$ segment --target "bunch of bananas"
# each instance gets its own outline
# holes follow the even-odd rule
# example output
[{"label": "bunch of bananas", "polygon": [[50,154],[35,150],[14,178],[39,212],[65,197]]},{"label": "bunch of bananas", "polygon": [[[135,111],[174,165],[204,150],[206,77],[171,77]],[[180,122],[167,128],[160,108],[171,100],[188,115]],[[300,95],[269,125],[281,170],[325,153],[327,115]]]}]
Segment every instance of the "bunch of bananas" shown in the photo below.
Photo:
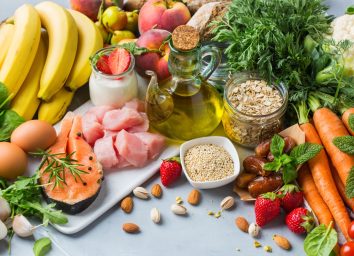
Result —
[{"label": "bunch of bananas", "polygon": [[7,88],[12,97],[11,108],[27,120],[32,119],[37,112],[39,119],[53,124],[59,121],[65,113],[72,100],[76,90],[88,82],[91,71],[89,58],[94,52],[103,47],[103,39],[98,29],[90,19],[79,12],[67,9],[53,2],[45,1],[35,6],[24,4],[16,10],[13,16],[0,26],[0,80]]}]

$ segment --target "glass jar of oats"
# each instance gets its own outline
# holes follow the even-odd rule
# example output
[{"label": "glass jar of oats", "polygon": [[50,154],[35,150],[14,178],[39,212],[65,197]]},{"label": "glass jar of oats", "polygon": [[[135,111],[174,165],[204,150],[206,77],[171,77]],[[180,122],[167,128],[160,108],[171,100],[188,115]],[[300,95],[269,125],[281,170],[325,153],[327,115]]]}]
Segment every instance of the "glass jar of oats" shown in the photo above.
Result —
[{"label": "glass jar of oats", "polygon": [[225,132],[229,138],[238,144],[248,147],[254,147],[264,140],[270,138],[276,133],[282,130],[283,126],[283,118],[287,107],[288,99],[288,92],[283,84],[269,84],[264,80],[260,78],[257,74],[244,72],[234,74],[227,84],[224,93],[224,105],[225,109],[222,120]]}]

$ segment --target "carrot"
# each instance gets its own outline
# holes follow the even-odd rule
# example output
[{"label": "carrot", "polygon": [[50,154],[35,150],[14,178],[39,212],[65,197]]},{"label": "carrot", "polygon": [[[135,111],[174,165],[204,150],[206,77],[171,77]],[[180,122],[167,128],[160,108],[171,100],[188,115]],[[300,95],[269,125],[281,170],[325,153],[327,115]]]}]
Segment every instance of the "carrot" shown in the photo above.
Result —
[{"label": "carrot", "polygon": [[305,198],[312,210],[315,214],[320,224],[324,224],[327,226],[334,222],[333,217],[328,207],[320,195],[315,184],[312,176],[308,168],[307,164],[304,164],[301,168],[298,173],[298,182],[304,194]]},{"label": "carrot", "polygon": [[332,142],[334,138],[341,136],[345,136],[349,135],[349,134],[344,125],[337,115],[327,108],[322,108],[315,111],[313,117],[315,126],[329,156],[342,181],[343,184],[345,184],[348,176],[351,169],[354,165],[354,156],[351,156],[339,150]]},{"label": "carrot", "polygon": [[337,171],[331,164],[331,169],[333,178],[336,184],[338,191],[341,196],[343,200],[346,204],[348,206],[354,211],[354,199],[350,198],[347,197],[345,191],[345,187],[340,178]]},{"label": "carrot", "polygon": [[354,115],[354,108],[350,108],[348,109],[344,112],[342,116],[342,120],[343,122],[350,134],[354,136],[354,131],[350,129],[349,124],[349,117],[350,115]]},{"label": "carrot", "polygon": [[[308,164],[315,183],[319,193],[330,210],[336,222],[343,234],[347,240],[351,240],[348,234],[348,228],[351,222],[350,218],[343,201],[339,194],[332,176],[330,168],[328,158],[323,148],[316,156],[308,161]],[[311,123],[305,123],[300,125],[301,129],[304,131],[305,135],[306,142],[318,144],[322,145],[320,138],[317,133],[315,128]]]}]

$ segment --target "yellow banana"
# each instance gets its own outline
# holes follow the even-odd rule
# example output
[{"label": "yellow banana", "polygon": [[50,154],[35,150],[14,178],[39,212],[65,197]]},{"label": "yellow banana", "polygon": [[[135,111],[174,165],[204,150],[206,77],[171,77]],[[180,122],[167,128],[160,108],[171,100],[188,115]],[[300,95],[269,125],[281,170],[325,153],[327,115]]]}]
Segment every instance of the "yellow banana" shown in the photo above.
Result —
[{"label": "yellow banana", "polygon": [[14,32],[14,28],[15,28],[13,24],[7,24],[5,23],[0,25],[0,47],[1,45],[0,54],[0,69],[5,59],[9,48],[11,44]]},{"label": "yellow banana", "polygon": [[39,98],[45,101],[49,101],[52,97],[55,94],[62,88],[68,76],[73,65],[77,49],[78,41],[78,33],[76,24],[72,16],[65,8],[53,2],[48,1],[44,1],[35,6],[35,7],[39,14],[43,27],[47,30],[49,41],[48,52],[46,62],[42,74],[40,82],[40,89],[38,93]]},{"label": "yellow banana", "polygon": [[15,11],[14,18],[14,33],[12,41],[3,64],[0,71],[0,81],[4,83],[9,91],[13,96],[17,93],[26,77],[31,67],[37,51],[40,39],[41,25],[39,16],[36,10],[30,4],[24,4]]},{"label": "yellow banana", "polygon": [[77,11],[73,10],[67,10],[70,12],[74,19],[78,28],[78,49],[76,55],[75,61],[68,78],[66,82],[66,87],[67,87],[74,91],[85,84],[89,79],[91,72],[90,60],[89,59],[95,52],[103,47],[103,39],[97,27],[88,17],[81,13]]},{"label": "yellow banana", "polygon": [[39,107],[38,114],[38,119],[41,120],[46,121],[51,124],[54,124],[61,120],[61,119],[65,114],[67,109],[71,102],[74,95],[74,92],[72,92],[67,90],[63,87],[57,94],[55,94],[49,102],[42,102]]},{"label": "yellow banana", "polygon": [[37,96],[39,89],[39,85],[42,72],[45,62],[47,53],[47,49],[42,39],[41,38],[35,58],[36,62],[32,66],[25,80],[16,96],[11,103],[11,109],[16,112],[26,120],[31,120],[36,112],[40,103],[40,101]]}]

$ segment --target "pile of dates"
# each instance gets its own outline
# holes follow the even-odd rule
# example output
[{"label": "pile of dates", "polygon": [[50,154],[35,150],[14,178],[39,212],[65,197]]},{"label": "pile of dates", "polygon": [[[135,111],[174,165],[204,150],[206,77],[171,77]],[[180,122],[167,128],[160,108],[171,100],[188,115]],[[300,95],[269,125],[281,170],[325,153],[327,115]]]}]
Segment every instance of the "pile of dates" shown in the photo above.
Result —
[{"label": "pile of dates", "polygon": [[[273,171],[266,171],[264,168],[265,163],[271,162],[275,159],[270,151],[271,138],[259,144],[255,149],[255,155],[248,156],[244,159],[243,164],[244,171],[238,176],[235,182],[238,187],[243,189],[247,189],[250,195],[255,198],[261,194],[268,192],[276,191],[278,189],[283,185],[282,175]],[[290,137],[286,136],[284,137],[285,145],[283,153],[289,153],[296,145],[295,140]]]}]

